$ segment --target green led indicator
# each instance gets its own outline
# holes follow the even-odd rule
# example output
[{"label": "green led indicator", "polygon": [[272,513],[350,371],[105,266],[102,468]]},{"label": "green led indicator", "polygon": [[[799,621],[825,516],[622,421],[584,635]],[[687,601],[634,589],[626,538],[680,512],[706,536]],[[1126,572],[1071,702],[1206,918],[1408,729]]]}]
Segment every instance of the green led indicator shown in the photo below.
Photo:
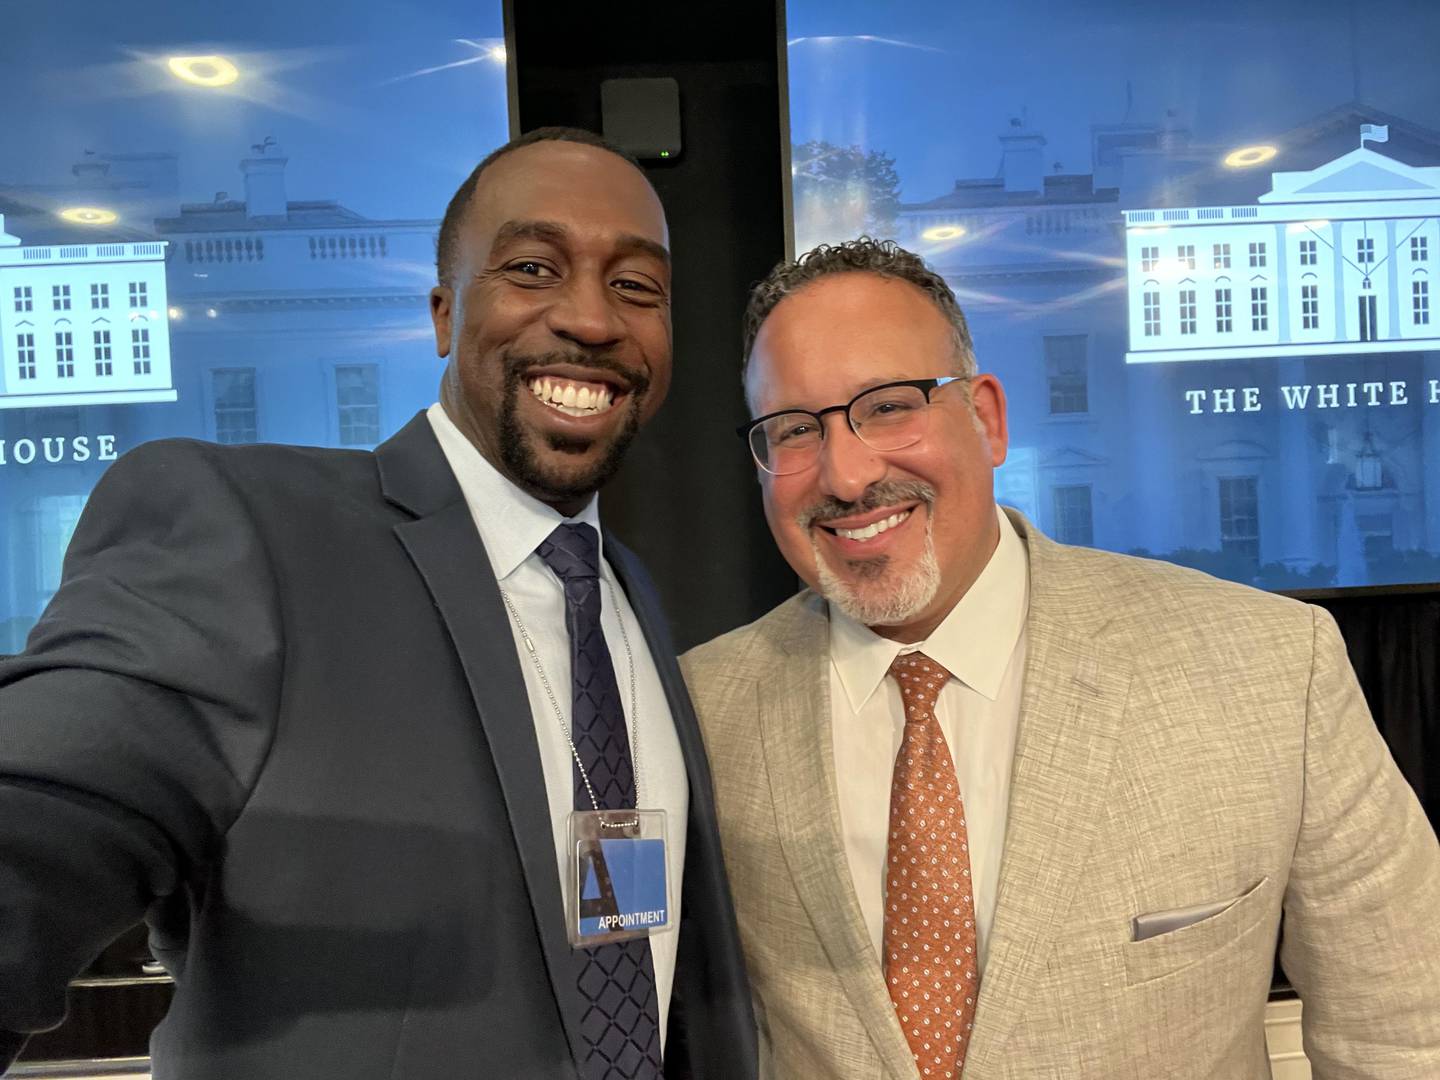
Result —
[{"label": "green led indicator", "polygon": [[668,158],[670,156],[670,152],[667,150],[660,150],[660,157],[664,158]]}]

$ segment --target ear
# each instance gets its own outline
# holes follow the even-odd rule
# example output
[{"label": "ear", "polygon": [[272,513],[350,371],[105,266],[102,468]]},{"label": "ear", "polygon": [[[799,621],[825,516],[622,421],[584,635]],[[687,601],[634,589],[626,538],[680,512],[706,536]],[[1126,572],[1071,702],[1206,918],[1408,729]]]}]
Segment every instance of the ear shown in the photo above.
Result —
[{"label": "ear", "polygon": [[976,375],[971,381],[971,393],[974,411],[987,442],[992,466],[997,468],[1005,461],[1008,450],[1008,422],[1005,393],[999,379],[991,373]]},{"label": "ear", "polygon": [[438,285],[430,290],[429,299],[430,313],[435,334],[437,355],[441,357],[448,357],[451,348],[454,308],[454,291],[450,286]]}]

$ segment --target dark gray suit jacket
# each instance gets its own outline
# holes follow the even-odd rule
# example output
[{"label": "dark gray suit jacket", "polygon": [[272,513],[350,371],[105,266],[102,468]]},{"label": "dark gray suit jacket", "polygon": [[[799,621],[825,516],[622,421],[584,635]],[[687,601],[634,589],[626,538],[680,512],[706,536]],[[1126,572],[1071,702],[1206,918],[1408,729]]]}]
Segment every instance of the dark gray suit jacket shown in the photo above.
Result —
[{"label": "dark gray suit jacket", "polygon": [[[115,935],[146,914],[155,951],[177,977],[174,1004],[152,1042],[159,1080],[449,1080],[455,1076],[573,1078],[579,1047],[575,957],[565,937],[549,810],[523,677],[496,583],[457,483],[423,414],[373,453],[270,446],[231,448],[175,440],[144,445],[111,468],[94,492],[66,559],[64,581],[22,655],[0,663],[0,1033],[40,1031],[62,1019],[66,983]],[[605,550],[634,607],[668,694],[691,786],[682,921],[667,1048],[667,1076],[742,1080],[755,1074],[754,1024],[716,828],[711,782],[698,729],[651,586],[637,560],[607,535]]]}]

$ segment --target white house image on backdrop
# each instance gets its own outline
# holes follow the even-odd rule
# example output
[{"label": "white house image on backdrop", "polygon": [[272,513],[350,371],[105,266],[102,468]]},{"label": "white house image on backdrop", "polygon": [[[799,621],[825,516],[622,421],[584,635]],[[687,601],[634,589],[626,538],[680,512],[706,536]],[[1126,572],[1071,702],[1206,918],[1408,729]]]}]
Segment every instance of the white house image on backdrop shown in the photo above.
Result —
[{"label": "white house image on backdrop", "polygon": [[176,401],[177,395],[172,383],[165,270],[165,241],[27,246],[4,230],[4,217],[0,214],[0,409]]},{"label": "white house image on backdrop", "polygon": [[1431,277],[1440,253],[1440,167],[1410,167],[1363,146],[1365,137],[1384,142],[1384,127],[1363,134],[1361,147],[1311,171],[1272,173],[1272,190],[1258,198],[1258,205],[1126,211],[1129,341],[1128,363],[1429,350],[1440,348],[1440,320],[1431,320]]}]

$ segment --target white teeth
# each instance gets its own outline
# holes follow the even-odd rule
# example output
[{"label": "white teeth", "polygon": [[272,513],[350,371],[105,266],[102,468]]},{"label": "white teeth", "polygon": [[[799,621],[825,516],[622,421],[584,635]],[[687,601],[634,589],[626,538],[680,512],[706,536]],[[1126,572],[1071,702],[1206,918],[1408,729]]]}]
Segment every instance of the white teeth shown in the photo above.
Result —
[{"label": "white teeth", "polygon": [[531,380],[529,387],[532,394],[558,410],[571,415],[591,415],[608,410],[613,404],[613,391],[608,387],[593,388],[562,381],[556,381],[547,376]]},{"label": "white teeth", "polygon": [[842,538],[864,542],[904,521],[910,515],[911,511],[902,511],[858,529],[834,528],[835,533]]}]

